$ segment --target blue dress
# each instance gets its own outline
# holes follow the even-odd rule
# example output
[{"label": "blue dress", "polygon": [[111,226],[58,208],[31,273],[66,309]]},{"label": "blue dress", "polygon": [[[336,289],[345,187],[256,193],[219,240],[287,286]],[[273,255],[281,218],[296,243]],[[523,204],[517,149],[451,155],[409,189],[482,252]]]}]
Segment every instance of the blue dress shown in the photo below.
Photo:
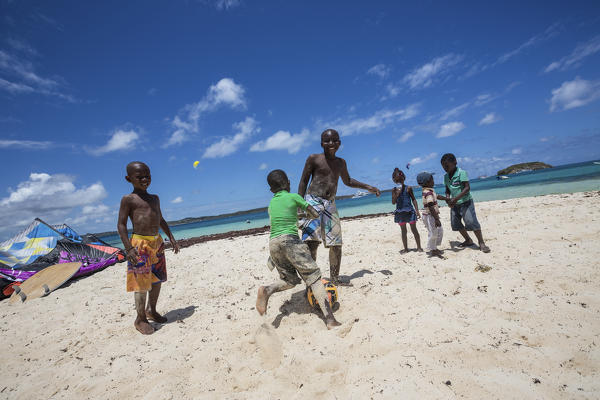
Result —
[{"label": "blue dress", "polygon": [[394,222],[403,224],[406,223],[411,223],[416,221],[416,213],[412,204],[410,195],[407,193],[406,184],[401,190],[401,192],[397,199],[396,204],[396,209],[394,215]]}]

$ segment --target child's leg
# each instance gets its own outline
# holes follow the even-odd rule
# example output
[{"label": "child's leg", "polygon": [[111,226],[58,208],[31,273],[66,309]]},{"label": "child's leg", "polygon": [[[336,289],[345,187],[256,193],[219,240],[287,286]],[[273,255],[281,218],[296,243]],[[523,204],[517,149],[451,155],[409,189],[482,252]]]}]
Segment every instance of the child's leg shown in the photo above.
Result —
[{"label": "child's leg", "polygon": [[347,286],[352,286],[351,282],[345,281],[343,282],[339,280],[339,275],[341,263],[342,253],[342,246],[330,246],[329,249],[330,276],[331,281],[336,285]]},{"label": "child's leg", "polygon": [[334,318],[333,312],[329,303],[325,289],[320,279],[319,279],[309,286],[310,287],[326,319],[326,324],[328,329],[342,325]]},{"label": "child's leg", "polygon": [[422,247],[421,249],[420,237],[419,233],[417,229],[416,223],[412,223],[411,225],[410,223],[411,230],[414,236],[417,246],[417,251],[423,251]]},{"label": "child's leg", "polygon": [[256,308],[259,314],[264,315],[266,311],[269,297],[274,293],[290,289],[296,285],[285,282],[284,280],[279,280],[279,281],[268,286],[263,286],[259,287],[258,292],[256,303]]},{"label": "child's leg", "polygon": [[427,229],[428,235],[427,247],[427,251],[432,251],[436,249],[436,245],[435,228],[435,222],[434,218],[430,215],[426,214],[427,215],[423,215],[423,221]]},{"label": "child's leg", "polygon": [[490,252],[490,251],[489,247],[485,244],[482,234],[481,230],[475,230],[474,233],[478,240],[479,245],[482,252],[486,253]]},{"label": "child's leg", "polygon": [[139,332],[146,335],[150,334],[154,332],[154,328],[150,325],[147,319],[145,310],[146,304],[147,292],[135,292],[134,294],[137,317],[134,323],[134,325]]},{"label": "child's leg", "polygon": [[148,304],[146,308],[146,315],[147,319],[152,320],[158,323],[163,323],[167,322],[167,318],[159,314],[156,310],[157,301],[160,293],[161,287],[161,282],[160,282],[153,285],[149,293],[148,300]]},{"label": "child's leg", "polygon": [[401,254],[408,252],[407,239],[407,232],[406,223],[401,223],[400,225],[401,229],[401,233],[402,241],[404,248],[405,249],[401,251]]}]

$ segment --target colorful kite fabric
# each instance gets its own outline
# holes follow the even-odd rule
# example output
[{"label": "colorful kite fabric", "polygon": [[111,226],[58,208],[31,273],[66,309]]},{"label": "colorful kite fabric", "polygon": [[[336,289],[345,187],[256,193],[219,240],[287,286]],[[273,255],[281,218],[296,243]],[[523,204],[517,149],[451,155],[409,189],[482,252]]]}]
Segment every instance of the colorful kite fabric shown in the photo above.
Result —
[{"label": "colorful kite fabric", "polygon": [[75,277],[91,273],[125,259],[123,253],[120,249],[111,246],[92,235],[81,236],[71,228],[65,225],[50,226],[41,220],[37,219],[22,232],[13,238],[0,244],[0,277],[12,281],[24,281],[41,270],[51,265],[76,261],[82,263],[80,270],[76,273]]}]

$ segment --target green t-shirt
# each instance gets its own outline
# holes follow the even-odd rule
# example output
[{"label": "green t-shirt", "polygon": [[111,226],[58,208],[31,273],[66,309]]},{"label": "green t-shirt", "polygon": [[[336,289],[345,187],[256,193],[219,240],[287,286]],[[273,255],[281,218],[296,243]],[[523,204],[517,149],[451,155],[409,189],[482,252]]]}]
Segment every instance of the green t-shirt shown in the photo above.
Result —
[{"label": "green t-shirt", "polygon": [[[451,197],[454,198],[462,192],[463,188],[463,182],[468,182],[469,180],[466,171],[462,170],[461,168],[457,167],[454,175],[450,178],[447,172],[444,176],[444,184],[449,188]],[[461,204],[473,199],[470,191],[466,195],[459,199],[456,204]]]},{"label": "green t-shirt", "polygon": [[268,210],[270,218],[271,228],[270,238],[288,234],[294,235],[298,235],[297,220],[297,208],[300,207],[305,211],[309,204],[300,195],[283,190],[276,193],[273,197],[269,205]]}]

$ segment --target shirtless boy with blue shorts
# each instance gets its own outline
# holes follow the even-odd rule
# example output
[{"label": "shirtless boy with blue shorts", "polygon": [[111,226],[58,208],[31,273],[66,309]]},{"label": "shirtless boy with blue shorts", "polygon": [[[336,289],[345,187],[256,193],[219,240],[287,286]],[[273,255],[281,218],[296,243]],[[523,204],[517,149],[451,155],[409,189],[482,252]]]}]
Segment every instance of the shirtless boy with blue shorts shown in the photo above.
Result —
[{"label": "shirtless boy with blue shorts", "polygon": [[330,278],[335,285],[348,285],[348,282],[340,282],[339,276],[342,252],[342,236],[339,216],[336,208],[335,199],[339,178],[341,177],[344,184],[350,187],[364,189],[381,196],[379,189],[351,178],[347,169],[346,161],[335,155],[341,144],[338,132],[332,129],[326,129],[321,135],[321,145],[324,153],[312,154],[307,158],[298,188],[298,194],[304,197],[307,202],[316,209],[319,214],[319,218],[313,219],[305,219],[301,222],[302,238],[309,246],[312,257],[316,260],[319,243],[323,240],[325,248],[329,248]]}]

